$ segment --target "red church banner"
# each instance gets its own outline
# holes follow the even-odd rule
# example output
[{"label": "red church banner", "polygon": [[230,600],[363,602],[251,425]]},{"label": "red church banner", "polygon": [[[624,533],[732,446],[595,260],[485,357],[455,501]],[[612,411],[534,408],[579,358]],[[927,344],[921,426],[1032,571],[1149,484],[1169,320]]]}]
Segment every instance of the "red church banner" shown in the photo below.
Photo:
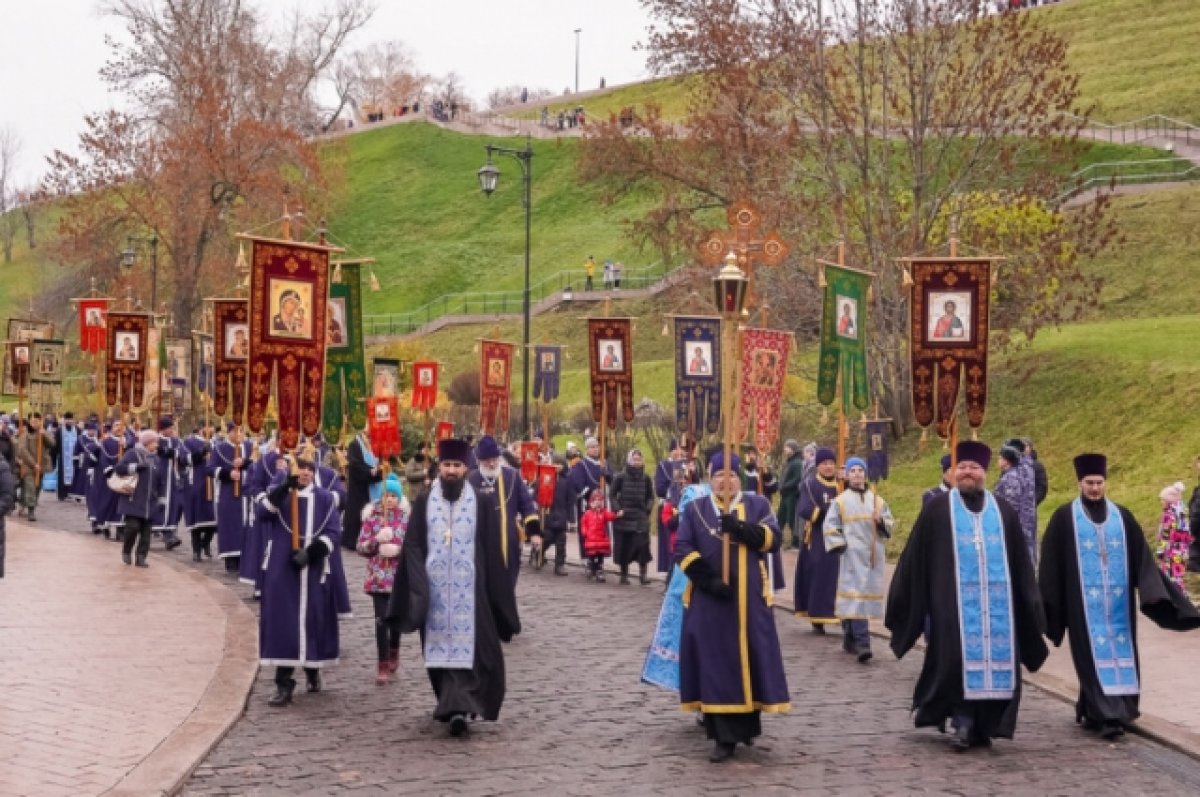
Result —
[{"label": "red church banner", "polygon": [[249,316],[249,301],[244,299],[217,299],[213,301],[214,323],[214,396],[213,411],[221,417],[229,416],[236,425],[243,423],[246,400],[250,353]]},{"label": "red church banner", "polygon": [[632,422],[634,418],[631,331],[631,318],[592,318],[588,320],[589,334],[589,354],[593,419],[596,423],[604,422],[610,428],[615,429],[619,409],[626,423]]},{"label": "red church banner", "polygon": [[498,432],[502,435],[507,434],[510,419],[509,402],[511,391],[511,376],[514,345],[498,341],[482,340],[481,345],[481,412],[480,425],[484,434],[494,435]]},{"label": "red church banner", "polygon": [[396,396],[387,396],[383,397],[374,397],[367,399],[367,422],[372,451],[380,459],[385,460],[401,453],[401,432],[399,424],[398,403]]},{"label": "red church banner", "polygon": [[558,474],[558,467],[551,464],[537,466],[536,474],[537,478],[536,499],[539,506],[544,509],[550,509],[553,503]]},{"label": "red church banner", "polygon": [[751,409],[754,414],[753,442],[760,451],[766,452],[772,448],[778,436],[780,420],[780,409],[787,371],[787,363],[792,337],[790,333],[775,330],[750,328],[742,331],[742,353],[738,426],[743,436],[748,426]]},{"label": "red church banner", "polygon": [[249,388],[246,425],[256,434],[264,428],[268,402],[273,390],[277,399],[279,440],[284,451],[296,448],[301,432],[308,438],[320,431],[324,381],[330,253],[341,249],[320,244],[250,238],[253,244],[251,267]]},{"label": "red church banner", "polygon": [[88,298],[79,301],[80,350],[86,353],[95,354],[105,351],[107,339],[106,328],[109,298]]},{"label": "red church banner", "polygon": [[453,422],[447,421],[439,421],[436,426],[435,433],[435,441],[438,442],[452,438],[454,434],[454,426]]},{"label": "red church banner", "polygon": [[522,479],[528,483],[533,481],[537,474],[541,444],[535,441],[526,441],[520,443],[520,470]]},{"label": "red church banner", "polygon": [[105,393],[107,406],[119,405],[124,413],[133,407],[142,405],[145,398],[146,366],[151,322],[151,315],[142,313],[110,312],[107,317],[107,343]]},{"label": "red church banner", "polygon": [[951,424],[959,399],[962,377],[966,376],[966,408],[969,427],[976,428],[983,424],[987,395],[987,369],[991,272],[994,258],[921,258],[904,260],[911,268],[913,287],[910,324],[912,383],[915,420],[924,428],[936,422],[936,433],[943,438],[950,438]]},{"label": "red church banner", "polygon": [[413,383],[412,408],[419,411],[432,410],[436,404],[438,388],[438,377],[439,367],[437,362],[421,361],[413,363]]}]

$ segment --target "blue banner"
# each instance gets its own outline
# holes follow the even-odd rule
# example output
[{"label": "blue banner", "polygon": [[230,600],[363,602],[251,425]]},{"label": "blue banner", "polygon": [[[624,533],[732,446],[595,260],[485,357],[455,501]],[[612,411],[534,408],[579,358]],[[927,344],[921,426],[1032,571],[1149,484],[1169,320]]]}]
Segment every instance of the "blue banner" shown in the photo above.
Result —
[{"label": "blue banner", "polygon": [[535,399],[540,399],[546,403],[553,401],[558,398],[561,379],[562,346],[540,345],[534,348],[534,359],[535,374],[533,386],[533,395]]},{"label": "blue banner", "polygon": [[721,319],[716,317],[676,317],[675,322],[676,422],[678,430],[688,432],[694,439],[699,437],[702,430],[712,433],[719,431],[721,406]]}]

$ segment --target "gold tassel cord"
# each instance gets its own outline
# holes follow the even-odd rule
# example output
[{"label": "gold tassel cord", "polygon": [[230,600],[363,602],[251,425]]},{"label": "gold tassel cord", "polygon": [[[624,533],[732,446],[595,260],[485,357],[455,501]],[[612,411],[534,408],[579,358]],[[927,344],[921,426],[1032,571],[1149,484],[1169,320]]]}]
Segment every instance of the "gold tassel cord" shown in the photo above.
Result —
[{"label": "gold tassel cord", "polygon": [[910,271],[906,266],[902,270],[902,286],[908,288],[913,287],[914,283]]},{"label": "gold tassel cord", "polygon": [[827,282],[825,273],[825,269],[823,265],[820,265],[818,271],[818,287],[823,289],[827,287]]},{"label": "gold tassel cord", "polygon": [[381,288],[380,284],[373,270],[369,271],[369,287],[372,292],[380,292]]}]

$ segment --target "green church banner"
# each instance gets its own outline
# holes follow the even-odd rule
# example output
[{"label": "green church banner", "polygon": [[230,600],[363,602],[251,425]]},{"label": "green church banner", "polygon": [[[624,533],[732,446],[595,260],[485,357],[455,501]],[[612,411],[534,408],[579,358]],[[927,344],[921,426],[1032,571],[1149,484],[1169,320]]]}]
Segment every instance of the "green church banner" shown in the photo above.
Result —
[{"label": "green church banner", "polygon": [[872,274],[832,265],[825,265],[825,292],[823,305],[818,383],[818,401],[824,405],[831,405],[837,397],[837,389],[840,375],[842,410],[848,416],[852,406],[865,411],[869,403],[866,357],[866,334],[868,295]]},{"label": "green church banner", "polygon": [[366,399],[368,395],[362,333],[362,308],[360,270],[362,262],[342,262],[335,264],[335,274],[330,283],[327,310],[325,387],[324,392],[322,428],[326,439],[331,443],[339,440],[347,418],[355,431],[366,427]]}]

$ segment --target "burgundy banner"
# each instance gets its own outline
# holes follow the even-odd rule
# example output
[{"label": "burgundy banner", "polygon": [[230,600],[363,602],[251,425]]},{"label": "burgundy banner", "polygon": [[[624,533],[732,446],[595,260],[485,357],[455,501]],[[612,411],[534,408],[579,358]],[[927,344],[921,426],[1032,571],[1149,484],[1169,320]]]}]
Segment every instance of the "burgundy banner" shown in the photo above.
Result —
[{"label": "burgundy banner", "polygon": [[246,424],[255,433],[262,431],[273,386],[277,398],[279,439],[283,450],[295,449],[301,433],[310,437],[320,431],[324,378],[324,366],[329,278],[329,254],[340,249],[317,244],[250,238],[253,244],[251,268],[249,389]]},{"label": "burgundy banner", "polygon": [[609,428],[616,429],[618,408],[627,423],[634,420],[631,332],[631,318],[600,318],[588,319],[589,335],[589,353],[593,418],[597,423],[604,421]]},{"label": "burgundy banner", "polygon": [[122,411],[127,412],[134,406],[142,405],[145,397],[146,365],[151,315],[143,313],[109,312],[107,319],[107,354],[105,392],[107,406],[120,405]]},{"label": "burgundy banner", "polygon": [[493,435],[499,432],[502,436],[507,434],[510,420],[509,401],[511,390],[511,375],[514,345],[497,341],[483,340],[481,344],[481,414],[480,425],[484,434]]},{"label": "burgundy banner", "polygon": [[249,301],[244,299],[216,299],[213,303],[215,329],[213,339],[214,399],[213,410],[218,416],[228,417],[239,426],[243,423],[246,401],[250,356]]}]

